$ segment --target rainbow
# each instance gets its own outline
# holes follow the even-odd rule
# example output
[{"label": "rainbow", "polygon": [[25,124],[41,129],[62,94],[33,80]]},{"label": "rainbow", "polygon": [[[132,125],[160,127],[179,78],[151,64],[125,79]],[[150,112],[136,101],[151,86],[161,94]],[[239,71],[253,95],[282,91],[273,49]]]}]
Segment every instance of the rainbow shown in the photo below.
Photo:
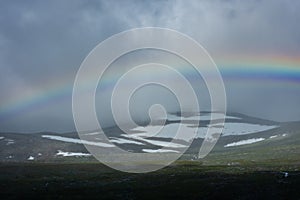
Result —
[{"label": "rainbow", "polygon": [[[293,82],[299,85],[300,77],[300,57],[276,56],[255,56],[255,60],[252,56],[239,56],[238,55],[239,59],[229,58],[224,59],[220,59],[220,64],[217,63],[224,78],[241,79],[258,79],[269,80],[286,81]],[[230,62],[226,61],[230,59]]]},{"label": "rainbow", "polygon": [[51,88],[46,91],[40,92],[35,94],[35,95],[9,103],[10,104],[1,105],[0,110],[0,121],[2,121],[11,117],[24,113],[32,111],[33,109],[37,109],[46,106],[50,104],[54,104],[58,102],[68,98],[72,93],[72,85],[64,85],[58,88]]},{"label": "rainbow", "polygon": [[[224,80],[245,81],[251,81],[255,80],[268,81],[279,84],[283,82],[288,82],[292,83],[294,87],[300,88],[300,56],[278,56],[270,55],[259,56],[255,55],[245,56],[240,55],[238,56],[227,56],[215,58],[216,63],[218,66]],[[0,105],[0,122],[8,119],[36,109],[55,104],[64,100],[71,100],[73,83],[61,81],[59,83],[55,79],[56,85],[47,82],[48,86],[46,91],[39,92],[29,97],[20,99],[9,103]],[[106,80],[106,84],[109,85],[112,81],[108,80],[113,78],[111,77]]]}]

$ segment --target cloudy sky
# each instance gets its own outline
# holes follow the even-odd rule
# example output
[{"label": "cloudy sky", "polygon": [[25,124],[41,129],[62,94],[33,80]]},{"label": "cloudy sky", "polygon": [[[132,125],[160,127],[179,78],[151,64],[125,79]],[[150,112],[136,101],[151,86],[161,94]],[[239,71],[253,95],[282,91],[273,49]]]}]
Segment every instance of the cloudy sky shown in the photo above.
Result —
[{"label": "cloudy sky", "polygon": [[18,1],[0,1],[0,131],[70,131],[75,129],[72,117],[72,88],[77,70],[85,57],[97,44],[112,35],[133,28],[153,26],[174,29],[190,36],[204,46],[219,67],[224,79],[227,95],[228,111],[238,112],[264,118],[281,121],[300,120],[300,25],[300,1],[292,0],[258,0],[240,1],[236,0],[188,1],[82,1],[77,0],[63,1]]}]

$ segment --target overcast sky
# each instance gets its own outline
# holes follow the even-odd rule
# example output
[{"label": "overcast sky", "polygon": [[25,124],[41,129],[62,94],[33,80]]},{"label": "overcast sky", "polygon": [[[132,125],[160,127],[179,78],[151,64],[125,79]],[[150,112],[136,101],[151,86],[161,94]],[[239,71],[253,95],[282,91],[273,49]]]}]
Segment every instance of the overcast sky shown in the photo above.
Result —
[{"label": "overcast sky", "polygon": [[[235,0],[189,1],[86,1],[71,0],[67,1],[23,1],[0,1],[0,131],[70,131],[74,129],[71,106],[72,85],[77,71],[82,61],[97,44],[112,35],[131,28],[154,26],[170,28],[189,35],[204,46],[221,69],[224,59],[230,64],[233,55],[251,57],[261,56],[280,55],[299,59],[300,55],[300,1],[294,0],[259,0],[239,1]],[[298,81],[290,82],[269,83],[265,84],[264,80],[254,81],[248,80],[244,82],[224,78],[228,100],[228,110],[279,121],[300,120],[300,82],[298,77]],[[59,88],[64,86],[64,94],[59,97],[50,98],[45,102],[36,98],[42,96],[55,88]]]}]

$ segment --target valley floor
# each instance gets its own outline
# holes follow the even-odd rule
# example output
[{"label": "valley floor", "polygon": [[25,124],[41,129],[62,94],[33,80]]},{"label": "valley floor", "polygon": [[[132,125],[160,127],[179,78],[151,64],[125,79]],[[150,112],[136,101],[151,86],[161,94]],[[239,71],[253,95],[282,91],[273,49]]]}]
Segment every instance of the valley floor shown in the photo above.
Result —
[{"label": "valley floor", "polygon": [[300,199],[300,173],[295,165],[292,170],[289,166],[262,167],[256,166],[205,166],[196,161],[177,161],[176,163],[161,170],[155,172],[144,174],[130,174],[115,171],[99,163],[58,164],[52,163],[4,163],[0,164],[0,186],[1,199],[23,199],[27,198],[34,199],[142,199]]}]

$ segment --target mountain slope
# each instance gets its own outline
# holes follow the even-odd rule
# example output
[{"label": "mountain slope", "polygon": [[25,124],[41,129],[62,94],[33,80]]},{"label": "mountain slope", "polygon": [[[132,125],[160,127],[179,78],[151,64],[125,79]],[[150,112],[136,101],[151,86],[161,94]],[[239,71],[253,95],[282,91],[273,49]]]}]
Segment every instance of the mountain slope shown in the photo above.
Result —
[{"label": "mountain slope", "polygon": [[[241,164],[245,163],[250,164],[261,163],[280,164],[289,163],[297,165],[300,164],[300,122],[293,122],[281,123],[264,120],[235,113],[231,113],[226,116],[226,121],[223,133],[213,150],[208,156],[201,160],[204,164],[216,165],[220,164],[224,165]],[[80,140],[77,133],[67,133],[61,134],[48,132],[44,133],[22,134],[18,133],[0,133],[0,162],[85,162],[89,161],[93,162],[96,160],[87,151],[83,144],[91,141],[87,140]],[[114,144],[125,150],[133,152],[142,152],[153,153],[159,151],[162,147],[166,147],[171,139],[170,136],[174,135],[175,129],[180,121],[185,125],[187,131],[193,131],[199,127],[197,137],[192,143],[181,159],[186,160],[198,160],[197,156],[211,118],[209,113],[200,113],[200,125],[196,126],[197,115],[191,115],[180,118],[177,114],[168,116],[166,125],[162,126],[165,129],[157,135],[153,136],[152,130],[153,126],[137,127],[132,130],[132,135],[127,135],[115,127],[104,130],[110,141]],[[169,146],[165,152],[161,152],[166,154],[175,152],[188,143],[184,139],[175,140],[171,147]],[[101,139],[101,131],[83,133],[94,139],[93,145],[106,145]],[[219,119],[213,119],[212,123],[217,124]]]}]

